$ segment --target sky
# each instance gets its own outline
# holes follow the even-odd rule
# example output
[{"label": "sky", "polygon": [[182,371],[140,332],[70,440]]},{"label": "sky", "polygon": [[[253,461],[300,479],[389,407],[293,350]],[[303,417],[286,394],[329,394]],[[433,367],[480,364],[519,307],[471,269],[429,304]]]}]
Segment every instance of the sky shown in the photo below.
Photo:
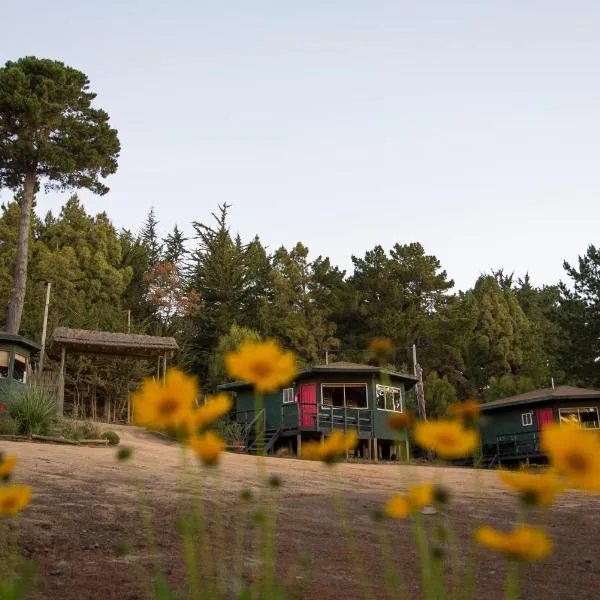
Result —
[{"label": "sky", "polygon": [[[316,255],[329,256],[340,268],[351,269],[351,254],[360,256],[378,244],[389,250],[395,243],[421,242],[428,254],[435,254],[459,290],[471,287],[478,275],[500,268],[520,275],[529,272],[535,284],[553,283],[564,277],[563,260],[575,261],[590,243],[600,244],[600,200],[600,3],[593,1],[487,1],[317,0],[126,1],[3,0],[1,17],[0,62],[29,55],[60,60],[88,74],[98,105],[107,111],[123,145],[117,173],[106,181],[112,191],[102,197],[79,193],[89,212],[107,211],[116,226],[138,231],[150,207],[154,205],[163,233],[177,224],[191,235],[190,221],[208,221],[219,203],[230,203],[231,228],[247,240],[257,234],[271,250],[301,241]],[[57,210],[69,195],[38,197],[38,211]]]}]

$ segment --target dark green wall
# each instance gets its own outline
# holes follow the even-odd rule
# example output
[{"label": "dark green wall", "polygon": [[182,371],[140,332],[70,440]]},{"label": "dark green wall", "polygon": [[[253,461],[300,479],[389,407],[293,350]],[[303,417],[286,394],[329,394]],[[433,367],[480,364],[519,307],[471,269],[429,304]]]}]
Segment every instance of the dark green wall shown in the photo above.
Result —
[{"label": "dark green wall", "polygon": [[27,365],[29,366],[30,362],[31,352],[29,348],[13,343],[6,341],[0,341],[0,351],[7,351],[9,354],[9,363],[8,367],[9,371],[9,375],[8,379],[0,379],[0,381],[17,385],[23,385],[17,381],[13,382],[12,377],[14,362],[14,357],[15,353],[19,354],[27,358]]},{"label": "dark green wall", "polygon": [[[298,394],[299,386],[304,383],[310,384],[314,383],[317,387],[317,404],[322,404],[322,384],[363,383],[367,384],[367,396],[368,406],[371,410],[373,436],[382,440],[403,441],[407,438],[407,432],[396,432],[388,429],[386,423],[391,412],[376,408],[376,384],[388,385],[401,388],[405,400],[405,392],[404,383],[400,380],[392,380],[369,373],[341,373],[324,373],[314,376],[301,378],[295,382],[294,393]],[[283,394],[281,390],[271,394],[265,395],[264,400],[268,428],[276,428],[281,426],[281,408],[283,404]],[[255,402],[253,389],[249,387],[237,390],[236,403],[236,411],[254,411]],[[284,409],[287,415],[292,415],[294,410],[291,404],[288,409]]]},{"label": "dark green wall", "polygon": [[[554,422],[558,422],[559,408],[590,407],[600,408],[600,398],[591,399],[580,398],[576,399],[554,399],[546,401],[499,408],[492,411],[484,411],[480,429],[483,444],[496,444],[496,436],[501,435],[537,431],[535,410],[543,408],[553,408]],[[521,419],[522,413],[534,411],[532,426],[523,426]]]}]

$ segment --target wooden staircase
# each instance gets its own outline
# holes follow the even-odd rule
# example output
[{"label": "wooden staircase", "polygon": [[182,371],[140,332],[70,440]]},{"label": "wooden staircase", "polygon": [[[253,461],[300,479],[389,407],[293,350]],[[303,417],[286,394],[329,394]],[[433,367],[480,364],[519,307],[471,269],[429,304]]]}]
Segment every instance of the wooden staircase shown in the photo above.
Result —
[{"label": "wooden staircase", "polygon": [[278,428],[276,429],[266,429],[262,435],[257,431],[255,429],[254,433],[246,438],[246,442],[245,451],[250,454],[267,454],[272,450],[275,443],[280,436],[282,430]]}]

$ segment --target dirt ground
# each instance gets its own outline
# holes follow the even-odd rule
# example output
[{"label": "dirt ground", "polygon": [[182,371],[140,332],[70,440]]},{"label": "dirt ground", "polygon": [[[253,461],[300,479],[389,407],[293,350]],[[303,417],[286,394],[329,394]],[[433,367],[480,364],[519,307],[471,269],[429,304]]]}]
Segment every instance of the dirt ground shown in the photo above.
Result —
[{"label": "dirt ground", "polygon": [[[133,599],[146,597],[144,568],[149,568],[157,552],[172,584],[184,580],[177,521],[182,502],[193,502],[194,494],[202,496],[213,528],[219,511],[225,533],[223,566],[228,574],[235,573],[234,536],[242,519],[248,521],[253,508],[239,499],[239,491],[258,488],[259,474],[256,457],[226,453],[219,471],[212,471],[197,492],[199,477],[183,469],[181,448],[135,428],[120,427],[121,445],[133,448],[133,458],[126,465],[115,460],[115,448],[92,448],[12,442],[2,442],[0,450],[19,455],[15,478],[34,487],[34,498],[20,520],[20,544],[24,555],[39,564],[39,585],[33,597],[48,599]],[[441,480],[453,492],[447,515],[461,540],[466,541],[474,524],[483,521],[505,528],[514,521],[518,509],[513,495],[499,487],[495,472],[384,464],[340,464],[332,471],[321,464],[282,458],[266,458],[266,474],[280,476],[284,485],[278,490],[275,559],[280,576],[297,588],[301,598],[363,598],[365,580],[377,599],[390,598],[384,583],[381,527],[373,521],[372,513],[381,506],[392,491],[402,491],[415,482]],[[520,597],[528,599],[600,599],[600,498],[571,493],[564,495],[546,517],[550,535],[558,543],[553,557],[541,563],[526,566]],[[386,554],[401,571],[408,598],[419,598],[419,565],[409,522],[385,522],[390,539]],[[477,562],[477,599],[490,600],[503,597],[504,562],[489,551],[480,550]],[[357,559],[366,575],[361,579],[352,565],[336,499],[340,500],[357,547]],[[250,547],[252,535],[248,529],[242,568],[246,579],[257,564]],[[142,525],[146,496],[156,538],[156,552]],[[118,552],[127,544],[129,553]]]}]

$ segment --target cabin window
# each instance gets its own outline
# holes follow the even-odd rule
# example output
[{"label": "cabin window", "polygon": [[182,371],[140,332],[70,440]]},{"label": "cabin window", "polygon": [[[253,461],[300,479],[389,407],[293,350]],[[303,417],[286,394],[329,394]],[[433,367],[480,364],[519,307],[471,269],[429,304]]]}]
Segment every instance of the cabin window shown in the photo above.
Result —
[{"label": "cabin window", "polygon": [[533,425],[533,416],[532,412],[525,412],[527,413],[522,413],[521,417],[523,426],[529,426]]},{"label": "cabin window", "polygon": [[574,423],[584,428],[593,429],[600,429],[600,423],[598,409],[595,407],[583,407],[581,408],[559,408],[559,417],[560,423]]},{"label": "cabin window", "polygon": [[287,388],[283,389],[283,403],[293,403],[294,401],[294,390],[291,386],[290,388]]},{"label": "cabin window", "polygon": [[401,412],[403,410],[402,405],[402,389],[396,387],[377,385],[376,389],[377,397],[377,405],[378,409],[384,410],[397,411]]},{"label": "cabin window", "polygon": [[322,403],[324,406],[356,408],[368,408],[367,395],[367,384],[323,384],[322,389]]},{"label": "cabin window", "polygon": [[25,383],[27,375],[27,361],[26,357],[19,354],[15,354],[14,358],[13,367],[13,380]]},{"label": "cabin window", "polygon": [[0,351],[0,379],[7,379],[9,374],[9,353],[6,351]]}]

